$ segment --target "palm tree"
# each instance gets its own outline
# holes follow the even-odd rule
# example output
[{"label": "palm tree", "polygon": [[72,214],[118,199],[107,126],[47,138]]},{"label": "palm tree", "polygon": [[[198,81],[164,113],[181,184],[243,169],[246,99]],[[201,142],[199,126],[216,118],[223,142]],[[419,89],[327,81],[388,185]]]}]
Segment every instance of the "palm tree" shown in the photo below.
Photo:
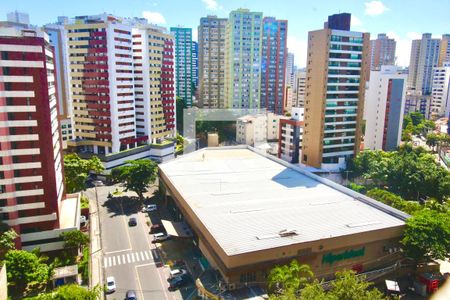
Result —
[{"label": "palm tree", "polygon": [[279,266],[275,266],[270,272],[268,276],[268,289],[276,293],[283,294],[287,292],[294,293],[301,289],[308,283],[312,281],[314,275],[309,266],[310,265],[302,264],[300,265],[297,260],[293,259],[290,264]]}]

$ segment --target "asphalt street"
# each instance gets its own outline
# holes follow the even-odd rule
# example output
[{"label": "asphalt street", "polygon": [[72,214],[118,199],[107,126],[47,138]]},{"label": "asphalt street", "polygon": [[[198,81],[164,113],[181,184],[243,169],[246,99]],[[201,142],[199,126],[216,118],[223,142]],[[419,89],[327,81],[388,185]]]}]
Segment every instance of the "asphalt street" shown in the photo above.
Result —
[{"label": "asphalt street", "polygon": [[[168,291],[168,284],[167,279],[169,272],[168,268],[158,266],[159,256],[154,244],[151,243],[152,236],[149,232],[144,213],[138,212],[138,208],[131,200],[124,201],[119,198],[107,199],[108,193],[113,191],[115,187],[102,186],[97,188],[97,193],[99,204],[99,212],[103,254],[104,279],[109,276],[114,276],[117,288],[114,293],[107,295],[107,299],[114,299],[121,300],[125,298],[126,291],[131,290],[135,290],[139,300],[142,299],[182,299],[181,295],[178,291],[174,292]],[[128,226],[128,221],[130,217],[137,217],[137,226],[131,227]],[[88,193],[90,197],[95,197],[95,193],[94,189],[90,189]]]}]

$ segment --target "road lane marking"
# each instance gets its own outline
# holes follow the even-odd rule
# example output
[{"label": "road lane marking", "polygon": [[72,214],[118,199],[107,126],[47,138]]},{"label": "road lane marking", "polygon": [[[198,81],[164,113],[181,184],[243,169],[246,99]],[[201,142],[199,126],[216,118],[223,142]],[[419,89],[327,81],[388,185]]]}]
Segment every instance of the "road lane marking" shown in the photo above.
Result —
[{"label": "road lane marking", "polygon": [[121,265],[121,257],[119,256],[117,256],[118,265]]},{"label": "road lane marking", "polygon": [[117,265],[116,264],[116,258],[114,255],[113,260],[113,266]]},{"label": "road lane marking", "polygon": [[135,262],[134,253],[132,253],[130,254],[132,262],[134,263]]},{"label": "road lane marking", "polygon": [[144,253],[147,260],[149,260],[150,259],[148,254],[146,250]]},{"label": "road lane marking", "polygon": [[108,266],[107,262],[107,258],[105,256],[104,259],[104,268],[107,268]]},{"label": "road lane marking", "polygon": [[138,252],[134,253],[136,254],[136,261],[139,262],[140,261],[139,254]]},{"label": "road lane marking", "polygon": [[143,252],[141,251],[140,253],[142,261],[144,261],[145,260]]},{"label": "road lane marking", "polygon": [[124,252],[132,250],[132,248],[127,248],[129,249],[124,249],[120,250],[112,251],[105,252],[105,256],[106,255],[117,253]]},{"label": "road lane marking", "polygon": [[131,262],[129,254],[127,252],[127,260],[129,264]]},{"label": "road lane marking", "polygon": [[137,268],[138,267],[142,267],[155,265],[155,263],[153,262],[149,263],[141,264],[134,266]]},{"label": "road lane marking", "polygon": [[112,257],[108,257],[108,265],[110,265],[111,267],[112,263]]},{"label": "road lane marking", "polygon": [[125,265],[126,262],[125,255],[122,255],[122,260]]}]

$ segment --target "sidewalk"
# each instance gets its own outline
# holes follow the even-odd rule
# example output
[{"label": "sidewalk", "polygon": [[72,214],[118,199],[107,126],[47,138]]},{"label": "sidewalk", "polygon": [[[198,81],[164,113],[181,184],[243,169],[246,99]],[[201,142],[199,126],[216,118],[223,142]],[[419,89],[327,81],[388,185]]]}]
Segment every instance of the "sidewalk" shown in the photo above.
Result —
[{"label": "sidewalk", "polygon": [[[90,246],[90,280],[89,285],[91,288],[97,285],[103,286],[104,282],[103,273],[103,268],[102,264],[103,260],[103,255],[101,242],[99,217],[98,210],[98,204],[94,197],[89,197],[90,217],[90,235],[91,239]],[[100,299],[104,299],[104,295],[105,294],[101,293]]]}]

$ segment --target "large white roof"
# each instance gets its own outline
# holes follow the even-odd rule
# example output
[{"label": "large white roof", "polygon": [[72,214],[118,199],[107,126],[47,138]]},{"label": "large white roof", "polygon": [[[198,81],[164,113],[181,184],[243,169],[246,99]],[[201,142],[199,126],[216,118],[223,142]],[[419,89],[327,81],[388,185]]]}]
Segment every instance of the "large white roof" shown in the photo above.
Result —
[{"label": "large white roof", "polygon": [[[334,183],[281,161],[255,152],[252,148],[221,147],[200,150],[159,165],[161,169],[228,256],[288,245],[404,225],[405,214]],[[283,230],[295,231],[296,235],[281,237],[279,232]]]}]

